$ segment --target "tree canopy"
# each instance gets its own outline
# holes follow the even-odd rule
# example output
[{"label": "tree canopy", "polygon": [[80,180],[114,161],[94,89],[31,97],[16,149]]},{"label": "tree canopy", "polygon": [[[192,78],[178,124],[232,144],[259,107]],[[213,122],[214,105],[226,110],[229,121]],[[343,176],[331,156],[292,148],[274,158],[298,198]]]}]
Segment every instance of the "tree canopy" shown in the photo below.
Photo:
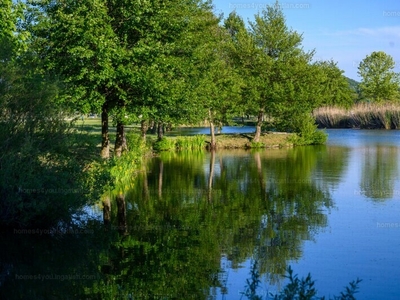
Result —
[{"label": "tree canopy", "polygon": [[361,76],[362,80],[359,86],[362,96],[373,101],[393,100],[398,98],[400,86],[400,75],[394,72],[395,62],[391,56],[382,51],[375,51],[365,57],[360,63],[358,69],[358,74]]}]

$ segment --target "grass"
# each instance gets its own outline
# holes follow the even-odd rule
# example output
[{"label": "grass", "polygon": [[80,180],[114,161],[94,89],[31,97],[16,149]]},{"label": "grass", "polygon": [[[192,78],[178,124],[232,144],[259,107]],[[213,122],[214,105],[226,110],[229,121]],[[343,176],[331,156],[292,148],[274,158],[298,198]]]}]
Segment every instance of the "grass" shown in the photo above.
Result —
[{"label": "grass", "polygon": [[294,146],[288,141],[288,137],[293,134],[279,133],[263,133],[260,137],[260,141],[256,143],[252,142],[253,137],[254,139],[254,134],[235,134],[217,135],[216,137],[217,147],[223,149],[238,149],[261,148],[277,148]]},{"label": "grass", "polygon": [[333,107],[322,107],[315,110],[313,114],[319,127],[326,128],[351,128],[374,129],[400,129],[400,102],[386,102],[384,103],[359,103],[348,109]]}]

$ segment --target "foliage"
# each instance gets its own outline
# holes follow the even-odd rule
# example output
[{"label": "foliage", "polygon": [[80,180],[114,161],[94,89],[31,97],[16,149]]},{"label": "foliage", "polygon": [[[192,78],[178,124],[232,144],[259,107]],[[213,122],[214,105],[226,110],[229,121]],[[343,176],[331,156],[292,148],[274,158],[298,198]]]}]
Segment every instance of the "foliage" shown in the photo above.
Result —
[{"label": "foliage", "polygon": [[265,148],[265,144],[262,142],[256,142],[252,141],[250,145],[251,148],[256,148],[254,149],[261,148]]},{"label": "foliage", "polygon": [[289,137],[289,141],[296,145],[313,145],[324,144],[327,139],[327,134],[324,132],[317,129],[317,125],[315,124],[315,120],[312,116],[307,114],[308,115],[302,115],[294,117],[295,122],[296,122],[295,126],[297,135]]},{"label": "foliage", "polygon": [[0,214],[0,222],[3,226],[18,227],[29,227],[34,226],[51,227],[62,221],[68,223],[72,217],[72,213],[78,210],[84,205],[90,202],[87,196],[86,175],[83,171],[86,162],[77,149],[81,147],[87,150],[85,144],[77,142],[69,124],[65,120],[66,116],[61,108],[52,101],[57,95],[57,84],[32,70],[26,70],[18,62],[8,63],[0,85],[0,147],[2,151],[0,158],[0,200],[3,208]]},{"label": "foliage", "polygon": [[182,150],[201,150],[205,148],[206,139],[205,135],[197,135],[193,136],[181,136],[176,138],[172,137],[164,137],[160,140],[156,141],[153,145],[153,149],[156,151],[164,151],[177,150],[175,149]]},{"label": "foliage", "polygon": [[142,160],[148,149],[144,140],[137,133],[127,133],[127,145],[129,150],[125,152],[119,157],[114,157],[109,160],[95,162],[91,164],[89,177],[92,181],[91,185],[95,188],[92,195],[92,199],[98,199],[105,193],[110,193],[115,195],[134,187],[132,186],[136,173],[141,169]]},{"label": "foliage", "polygon": [[173,139],[165,137],[162,138],[162,139],[155,142],[153,146],[153,149],[156,151],[164,151],[175,150],[176,148],[176,141]]},{"label": "foliage", "polygon": [[358,94],[359,90],[359,82],[350,78],[346,77],[345,77],[349,84],[350,88],[353,92]]},{"label": "foliage", "polygon": [[199,150],[204,149],[205,145],[206,138],[205,135],[196,135],[194,136],[178,137],[176,141],[176,145],[177,149],[182,150]]},{"label": "foliage", "polygon": [[323,77],[321,80],[321,84],[323,88],[322,94],[323,100],[317,105],[326,105],[342,107],[349,108],[354,102],[356,96],[357,86],[353,86],[356,82],[348,78],[343,75],[344,71],[340,70],[337,66],[337,63],[333,61],[323,61],[316,63],[316,67],[322,69]]},{"label": "foliage", "polygon": [[123,138],[123,125],[130,119],[138,119],[140,114],[143,120],[152,119],[158,123],[169,122],[179,123],[199,115],[194,112],[196,106],[190,102],[193,84],[191,71],[197,62],[191,58],[198,47],[203,47],[197,37],[208,36],[205,32],[211,19],[218,24],[218,19],[212,14],[210,5],[206,2],[176,0],[139,2],[130,0],[122,1],[96,1],[92,0],[78,1],[53,1],[44,0],[32,2],[32,8],[38,7],[31,16],[40,15],[44,22],[30,22],[29,27],[34,37],[42,42],[36,49],[45,60],[47,69],[61,76],[69,93],[65,101],[77,110],[83,112],[102,110],[103,134],[102,155],[108,158],[108,137],[107,126],[108,114],[112,114],[121,131],[117,136],[116,143],[119,147]]},{"label": "foliage", "polygon": [[366,98],[373,101],[394,100],[398,98],[400,86],[400,79],[399,75],[393,71],[395,67],[395,62],[391,56],[382,51],[373,52],[365,57],[360,63],[358,69],[358,74],[361,76],[362,80],[359,86],[360,87],[361,95]]},{"label": "foliage", "polygon": [[[288,27],[281,7],[277,1],[274,5],[268,5],[266,9],[255,16],[255,21],[249,23],[250,29],[246,28],[242,19],[235,13],[231,13],[225,21],[225,27],[231,36],[233,46],[229,53],[232,60],[242,75],[244,82],[242,103],[244,112],[257,116],[256,133],[254,141],[259,142],[261,129],[265,116],[270,121],[270,126],[276,130],[294,132],[300,132],[311,129],[303,127],[311,120],[307,119],[303,122],[296,120],[298,115],[304,117],[323,103],[334,103],[338,105],[347,106],[352,104],[354,96],[342,72],[334,61],[323,61],[313,62],[314,51],[305,52],[301,46],[303,36]],[[305,132],[301,144],[309,142],[318,143],[323,141],[322,135],[315,132],[315,137],[307,136]]]},{"label": "foliage", "polygon": [[0,3],[0,62],[4,64],[5,63],[13,59],[15,54],[23,53],[27,46],[25,41],[28,37],[27,33],[22,31],[17,33],[17,21],[23,18],[23,13],[25,6],[22,1],[2,0]]}]

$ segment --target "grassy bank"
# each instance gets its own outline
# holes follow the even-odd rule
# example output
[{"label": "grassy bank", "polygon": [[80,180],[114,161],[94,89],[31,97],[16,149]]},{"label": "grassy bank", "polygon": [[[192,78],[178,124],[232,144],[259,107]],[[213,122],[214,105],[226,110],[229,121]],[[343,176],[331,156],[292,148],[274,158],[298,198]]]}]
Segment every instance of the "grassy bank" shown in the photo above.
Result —
[{"label": "grassy bank", "polygon": [[[261,135],[259,143],[253,143],[254,133],[244,134],[216,134],[217,149],[241,149],[262,148],[269,149],[274,148],[291,147],[295,145],[302,145],[308,142],[301,143],[296,134],[281,132],[265,132]],[[169,136],[167,132],[162,141],[157,141],[157,136],[153,134],[147,134],[147,144],[156,151],[183,150],[191,150],[206,149],[210,143],[211,139],[209,135],[179,136]],[[78,131],[98,140],[97,151],[100,152],[100,144],[101,140],[100,135],[101,128],[99,119],[84,119],[86,120],[76,122],[75,127]],[[110,150],[113,151],[115,135],[115,128],[110,125]],[[127,133],[140,133],[140,128],[136,125],[125,126]],[[311,128],[309,132],[313,132],[313,128]]]},{"label": "grassy bank", "polygon": [[[280,133],[263,133],[260,138],[260,142],[256,143],[252,142],[255,134],[220,134],[216,135],[217,149],[239,149],[262,148],[273,148],[290,147],[294,144],[289,140],[294,134]],[[195,135],[197,136],[177,137],[166,136],[160,141],[156,141],[154,137],[150,136],[147,138],[151,139],[153,145],[153,149],[157,151],[178,150],[184,150],[203,149],[207,148],[211,140],[210,136],[202,135]]]},{"label": "grassy bank", "polygon": [[374,129],[400,129],[400,102],[387,102],[385,103],[359,103],[348,109],[333,107],[323,107],[316,109],[313,113],[317,123],[320,128],[351,128]]}]

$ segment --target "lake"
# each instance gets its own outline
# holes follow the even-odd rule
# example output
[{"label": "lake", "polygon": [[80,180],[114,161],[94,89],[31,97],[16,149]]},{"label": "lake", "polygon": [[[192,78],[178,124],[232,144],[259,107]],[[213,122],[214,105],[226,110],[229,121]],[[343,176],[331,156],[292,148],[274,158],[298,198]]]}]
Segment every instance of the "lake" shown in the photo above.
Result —
[{"label": "lake", "polygon": [[331,297],[340,293],[349,282],[358,278],[362,279],[356,299],[398,299],[400,295],[398,281],[400,277],[400,192],[399,179],[400,131],[336,129],[327,131],[329,136],[327,145],[253,151],[238,150],[210,152],[168,152],[147,160],[140,171],[134,174],[131,188],[124,195],[126,211],[112,202],[111,225],[105,230],[101,224],[101,210],[95,207],[91,213],[95,217],[84,226],[66,234],[42,232],[14,232],[13,236],[1,239],[0,246],[4,254],[0,259],[0,298],[11,299],[248,299],[243,295],[248,283],[257,278],[261,279],[256,293],[263,297],[280,289],[287,282],[283,276],[289,265],[302,278],[310,272],[320,296]]}]

